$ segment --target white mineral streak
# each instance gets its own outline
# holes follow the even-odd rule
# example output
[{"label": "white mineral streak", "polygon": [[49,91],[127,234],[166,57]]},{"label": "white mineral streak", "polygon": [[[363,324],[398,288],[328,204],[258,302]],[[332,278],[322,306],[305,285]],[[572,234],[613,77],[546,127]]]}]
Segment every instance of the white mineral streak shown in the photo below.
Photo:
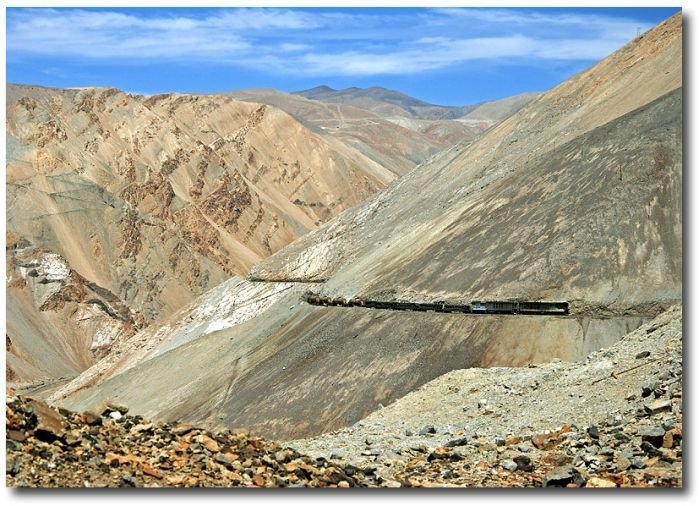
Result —
[{"label": "white mineral streak", "polygon": [[328,270],[331,264],[332,255],[335,249],[335,245],[339,239],[335,238],[314,244],[305,250],[297,257],[284,269],[289,273],[289,277],[293,279],[312,279],[318,277],[322,277]]},{"label": "white mineral streak", "polygon": [[230,328],[243,323],[259,315],[280,299],[289,288],[293,287],[295,283],[259,283],[233,278],[220,285],[203,296],[188,314],[173,325],[167,325],[158,330],[158,334],[163,332],[171,335],[158,348],[154,355],[159,355],[184,344],[192,340],[223,329]]},{"label": "white mineral streak", "polygon": [[90,347],[91,352],[108,346],[117,339],[123,330],[121,326],[116,324],[112,321],[105,319],[105,325],[101,327],[94,333]]},{"label": "white mineral streak", "polygon": [[52,253],[44,255],[37,270],[40,275],[45,277],[47,281],[62,281],[67,279],[70,273],[70,269],[60,255]]},{"label": "white mineral streak", "polygon": [[[253,318],[265,310],[278,300],[279,300],[285,291],[293,286],[293,283],[255,283],[244,280],[239,283],[236,289],[225,293],[223,297],[219,298],[210,315],[210,322],[205,331],[204,335],[240,324]],[[209,310],[207,306],[201,306],[194,315],[197,319],[198,313]]]}]

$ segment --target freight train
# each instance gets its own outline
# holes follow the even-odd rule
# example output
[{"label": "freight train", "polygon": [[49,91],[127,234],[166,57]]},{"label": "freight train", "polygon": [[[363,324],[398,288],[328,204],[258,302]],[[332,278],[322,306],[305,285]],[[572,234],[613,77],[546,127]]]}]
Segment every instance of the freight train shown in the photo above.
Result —
[{"label": "freight train", "polygon": [[551,315],[569,315],[569,303],[564,301],[473,301],[469,304],[453,304],[442,301],[432,302],[382,301],[368,300],[358,297],[347,299],[340,297],[332,297],[311,293],[306,299],[309,304],[324,306],[353,307],[407,311],[424,311],[444,313],[491,314]]}]

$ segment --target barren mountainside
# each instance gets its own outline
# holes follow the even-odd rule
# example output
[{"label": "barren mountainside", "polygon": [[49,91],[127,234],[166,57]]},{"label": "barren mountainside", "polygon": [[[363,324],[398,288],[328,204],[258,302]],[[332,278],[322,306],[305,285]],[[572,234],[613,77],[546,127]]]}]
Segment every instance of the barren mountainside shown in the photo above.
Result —
[{"label": "barren mountainside", "polygon": [[[682,299],[681,183],[682,151],[682,16],[676,15],[589,69],[545,93],[478,139],[434,156],[383,191],[257,264],[247,280],[229,280],[171,317],[161,328],[144,329],[75,380],[50,395],[53,402],[84,410],[104,398],[114,398],[155,419],[184,418],[211,426],[244,426],[270,437],[297,438],[346,427],[446,372],[473,367],[521,366],[559,359],[576,361],[618,340]],[[566,317],[422,313],[308,305],[304,298],[311,290],[334,296],[360,295],[379,299],[470,301],[481,298],[570,301],[572,314]]]},{"label": "barren mountainside", "polygon": [[[370,111],[343,104],[329,104],[319,101],[307,99],[300,95],[285,93],[270,89],[234,90],[224,94],[239,100],[270,105],[285,111],[294,117],[312,131],[325,137],[337,139],[355,148],[369,158],[401,176],[435,153],[453,144],[443,135],[428,135],[396,124],[381,117]],[[476,129],[451,121],[449,134],[467,139]]]},{"label": "barren mountainside", "polygon": [[320,86],[307,90],[298,91],[294,93],[310,99],[321,101],[326,103],[352,105],[358,108],[371,111],[382,117],[389,117],[400,116],[417,119],[455,119],[463,116],[475,109],[477,105],[467,105],[462,107],[434,105],[396,91],[379,87],[363,88],[353,87],[340,90],[336,90],[327,86]]},{"label": "barren mountainside", "polygon": [[244,90],[232,93],[234,97],[274,105],[290,113],[310,128],[341,138],[386,167],[397,167],[396,172],[402,174],[438,151],[456,144],[474,140],[486,130],[514,113],[535,98],[539,93],[527,93],[483,103],[459,107],[433,105],[395,91],[377,87],[365,89],[357,88],[334,90],[325,85],[313,89],[289,94],[277,92],[273,90]]},{"label": "barren mountainside", "polygon": [[269,106],[245,103],[221,96],[161,95],[145,98],[110,89],[62,90],[9,84],[7,91],[7,210],[8,306],[7,340],[10,377],[17,382],[76,375],[101,355],[113,342],[168,314],[235,274],[245,274],[252,265],[342,211],[360,202],[395,179],[394,174],[345,144],[312,133],[286,113]]},{"label": "barren mountainside", "polygon": [[[52,401],[84,410],[105,397],[118,399],[153,419],[185,418],[212,426],[244,426],[271,437],[296,438],[343,428],[448,371],[472,367],[519,366],[559,359],[574,361],[613,343],[681,299],[682,36],[681,17],[676,15],[607,58],[546,93],[472,143],[460,145],[435,156],[375,196],[255,265],[248,280],[222,285],[169,320],[163,327],[145,329],[124,345],[140,353],[111,355],[51,396]],[[365,296],[377,299],[469,301],[479,299],[565,300],[572,304],[568,317],[446,314],[312,306],[303,301],[311,290],[334,296]]]}]

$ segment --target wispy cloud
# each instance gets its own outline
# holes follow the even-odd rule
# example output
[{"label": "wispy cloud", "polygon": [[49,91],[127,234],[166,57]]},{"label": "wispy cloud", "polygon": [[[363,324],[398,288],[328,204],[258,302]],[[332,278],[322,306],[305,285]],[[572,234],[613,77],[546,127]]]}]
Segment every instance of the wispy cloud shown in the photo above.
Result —
[{"label": "wispy cloud", "polygon": [[317,27],[316,21],[306,13],[289,10],[265,9],[239,9],[203,17],[183,16],[141,16],[101,10],[43,9],[13,10],[8,14],[8,51],[27,54],[39,54],[107,60],[117,58],[137,60],[199,58],[221,60],[252,50],[252,45],[243,35],[275,30],[309,30]]},{"label": "wispy cloud", "polygon": [[597,60],[610,53],[635,36],[637,29],[649,27],[633,19],[581,13],[567,14],[511,9],[440,9],[412,11],[379,10],[375,12],[290,9],[247,9],[172,10],[164,11],[146,9],[123,11],[103,9],[8,9],[7,38],[8,56],[47,56],[59,59],[103,62],[165,60],[188,62],[203,60],[279,73],[303,72],[320,76],[346,75],[350,76],[403,75],[456,66],[474,60],[504,62],[528,60]]}]

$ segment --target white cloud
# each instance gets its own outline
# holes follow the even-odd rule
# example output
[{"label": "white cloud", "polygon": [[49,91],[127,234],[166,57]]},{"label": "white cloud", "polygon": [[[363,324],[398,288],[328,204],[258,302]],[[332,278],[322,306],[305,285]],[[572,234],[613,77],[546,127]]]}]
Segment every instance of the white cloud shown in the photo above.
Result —
[{"label": "white cloud", "polygon": [[281,43],[280,46],[280,50],[287,52],[296,52],[308,50],[312,48],[313,46],[307,44],[293,43]]},{"label": "white cloud", "polygon": [[365,76],[388,74],[409,74],[460,65],[470,61],[486,60],[495,62],[565,60],[597,60],[612,52],[636,35],[636,29],[648,27],[632,19],[581,13],[568,14],[506,9],[427,9],[414,14],[386,10],[353,12],[247,8],[226,10],[205,10],[199,15],[191,9],[180,11],[132,10],[127,13],[100,9],[7,9],[8,58],[14,55],[47,56],[56,59],[103,61],[137,61],[164,60],[188,63],[204,60],[273,72],[306,73],[322,76],[344,75]]},{"label": "white cloud", "polygon": [[252,47],[246,36],[257,31],[283,29],[287,30],[312,29],[318,25],[313,17],[301,12],[271,9],[244,9],[201,18],[178,16],[141,17],[136,15],[107,11],[93,11],[66,9],[30,9],[26,10],[11,10],[8,14],[8,30],[7,37],[8,51],[23,54],[39,54],[96,59],[125,58],[137,60],[160,58],[175,59],[188,58],[219,59],[228,58]]}]

